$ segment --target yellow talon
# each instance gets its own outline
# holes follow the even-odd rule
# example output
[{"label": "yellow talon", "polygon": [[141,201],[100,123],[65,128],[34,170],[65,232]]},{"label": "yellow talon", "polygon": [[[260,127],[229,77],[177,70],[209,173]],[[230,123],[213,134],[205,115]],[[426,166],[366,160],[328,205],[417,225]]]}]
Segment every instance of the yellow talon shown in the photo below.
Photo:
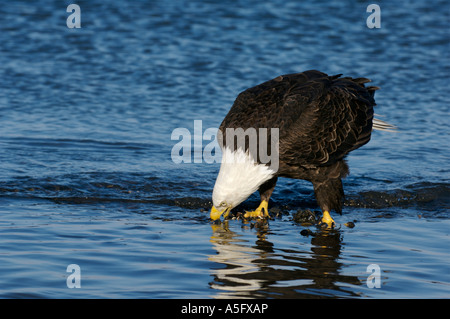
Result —
[{"label": "yellow talon", "polygon": [[329,226],[326,228],[332,228],[335,224],[334,220],[331,217],[328,211],[324,211],[323,214],[323,216],[321,222],[326,224]]},{"label": "yellow talon", "polygon": [[268,201],[264,200],[263,200],[259,206],[255,211],[249,212],[246,211],[245,215],[244,213],[244,218],[254,218],[258,217],[262,218],[269,217],[268,210]]}]

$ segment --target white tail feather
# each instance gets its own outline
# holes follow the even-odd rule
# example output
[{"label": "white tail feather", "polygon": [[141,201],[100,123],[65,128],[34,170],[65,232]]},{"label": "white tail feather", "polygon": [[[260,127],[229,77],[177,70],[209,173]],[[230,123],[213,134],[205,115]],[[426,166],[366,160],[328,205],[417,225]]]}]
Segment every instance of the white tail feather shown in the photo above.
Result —
[{"label": "white tail feather", "polygon": [[[388,123],[377,118],[373,118],[372,130],[376,130],[392,132],[397,132],[397,127],[394,125]],[[376,115],[379,116],[381,115]]]}]

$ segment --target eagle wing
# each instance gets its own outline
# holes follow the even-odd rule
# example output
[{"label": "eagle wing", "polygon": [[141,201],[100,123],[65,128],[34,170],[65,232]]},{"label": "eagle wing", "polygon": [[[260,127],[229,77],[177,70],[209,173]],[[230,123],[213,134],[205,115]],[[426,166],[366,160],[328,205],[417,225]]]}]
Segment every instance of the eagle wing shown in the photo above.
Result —
[{"label": "eagle wing", "polygon": [[289,165],[300,166],[308,168],[332,164],[343,158],[351,151],[360,147],[368,142],[371,136],[374,104],[373,93],[377,88],[373,87],[365,88],[364,83],[370,81],[363,78],[354,79],[350,78],[328,77],[313,80],[303,85],[292,88],[284,101],[288,105],[285,110],[298,109],[303,110],[299,116],[296,112],[289,112],[296,118],[293,122],[280,128],[280,160]]},{"label": "eagle wing", "polygon": [[[244,130],[251,128],[259,129],[260,128],[278,128],[282,130],[288,129],[301,114],[303,109],[306,105],[297,102],[293,105],[291,100],[286,101],[291,89],[308,83],[311,79],[323,77],[328,75],[318,71],[310,71],[296,74],[284,75],[245,90],[238,95],[231,108],[219,127],[219,144],[223,149],[226,145],[226,129],[231,128],[235,129],[240,128]],[[270,129],[268,139],[270,142]]]},{"label": "eagle wing", "polygon": [[336,161],[341,159],[351,151],[363,145],[369,141],[372,129],[373,109],[375,102],[373,98],[373,93],[377,88],[363,86],[370,80],[363,78],[340,78],[340,75],[330,76],[324,73],[312,70],[301,73],[284,75],[246,90],[239,94],[232,107],[220,126],[222,137],[219,141],[220,146],[225,147],[226,128],[241,128],[245,131],[249,128],[267,128],[270,142],[270,128],[279,128],[279,148],[280,164],[291,166],[309,168],[331,164]]}]

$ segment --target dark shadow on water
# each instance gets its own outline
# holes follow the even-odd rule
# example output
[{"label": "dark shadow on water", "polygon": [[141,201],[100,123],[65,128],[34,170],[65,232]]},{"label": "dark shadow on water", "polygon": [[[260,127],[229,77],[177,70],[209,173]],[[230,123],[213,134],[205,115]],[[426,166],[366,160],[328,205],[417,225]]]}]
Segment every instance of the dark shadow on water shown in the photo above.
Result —
[{"label": "dark shadow on water", "polygon": [[318,230],[311,238],[310,244],[304,244],[305,250],[281,249],[265,238],[269,230],[267,223],[257,223],[255,227],[257,234],[257,238],[253,246],[248,240],[242,239],[241,235],[229,230],[227,221],[212,225],[212,231],[211,242],[217,254],[209,256],[209,260],[215,262],[220,266],[214,269],[213,280],[209,285],[214,291],[213,298],[319,298],[360,297],[357,293],[347,289],[341,285],[362,285],[358,277],[339,275],[342,264],[339,260],[341,249],[341,234],[339,230]]},{"label": "dark shadow on water", "polygon": [[[212,206],[211,199],[212,184],[199,182],[193,177],[180,179],[169,174],[163,177],[150,174],[143,174],[137,173],[87,172],[82,174],[67,174],[50,177],[37,178],[28,176],[0,182],[0,197],[20,199],[40,199],[47,200],[60,204],[98,204],[115,203],[151,205],[209,210]],[[404,208],[412,208],[435,212],[446,212],[450,207],[450,187],[449,183],[433,182],[420,182],[392,189],[375,189],[370,190],[348,187],[346,191],[345,207],[368,208],[380,209],[393,207]],[[280,187],[271,198],[270,205],[271,209],[276,208],[283,212],[307,208],[316,209],[317,205],[312,188],[300,185],[294,191],[287,187]],[[259,197],[255,194],[233,210],[236,212],[252,209],[259,204]]]}]

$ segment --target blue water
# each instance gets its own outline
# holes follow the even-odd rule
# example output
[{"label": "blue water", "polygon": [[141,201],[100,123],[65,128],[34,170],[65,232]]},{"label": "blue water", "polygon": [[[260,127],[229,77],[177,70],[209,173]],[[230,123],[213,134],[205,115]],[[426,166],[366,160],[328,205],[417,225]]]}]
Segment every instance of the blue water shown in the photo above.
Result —
[{"label": "blue water", "polygon": [[[41,0],[5,2],[0,7],[0,298],[429,298],[450,298],[449,248],[450,210],[449,159],[450,52],[449,1],[398,1],[381,4],[381,28],[369,29],[366,25],[368,1],[125,1],[109,3],[102,1],[76,1],[81,9],[81,28],[69,29],[66,24],[68,1]],[[334,217],[340,228],[330,233],[293,221],[297,210],[317,210],[310,183],[280,179],[270,205],[282,212],[267,223],[232,220],[218,226],[209,221],[208,210],[219,163],[173,163],[171,133],[178,127],[194,132],[194,120],[202,120],[203,130],[218,127],[239,92],[276,76],[315,68],[326,73],[370,78],[381,89],[376,92],[377,114],[399,127],[398,133],[374,132],[371,142],[348,157],[351,174],[343,183],[347,197],[343,215]],[[81,288],[68,288],[69,264],[79,264]],[[368,288],[369,264],[379,265],[381,288]],[[259,203],[255,193],[243,206],[252,207]],[[343,226],[353,220],[355,228]]]}]

